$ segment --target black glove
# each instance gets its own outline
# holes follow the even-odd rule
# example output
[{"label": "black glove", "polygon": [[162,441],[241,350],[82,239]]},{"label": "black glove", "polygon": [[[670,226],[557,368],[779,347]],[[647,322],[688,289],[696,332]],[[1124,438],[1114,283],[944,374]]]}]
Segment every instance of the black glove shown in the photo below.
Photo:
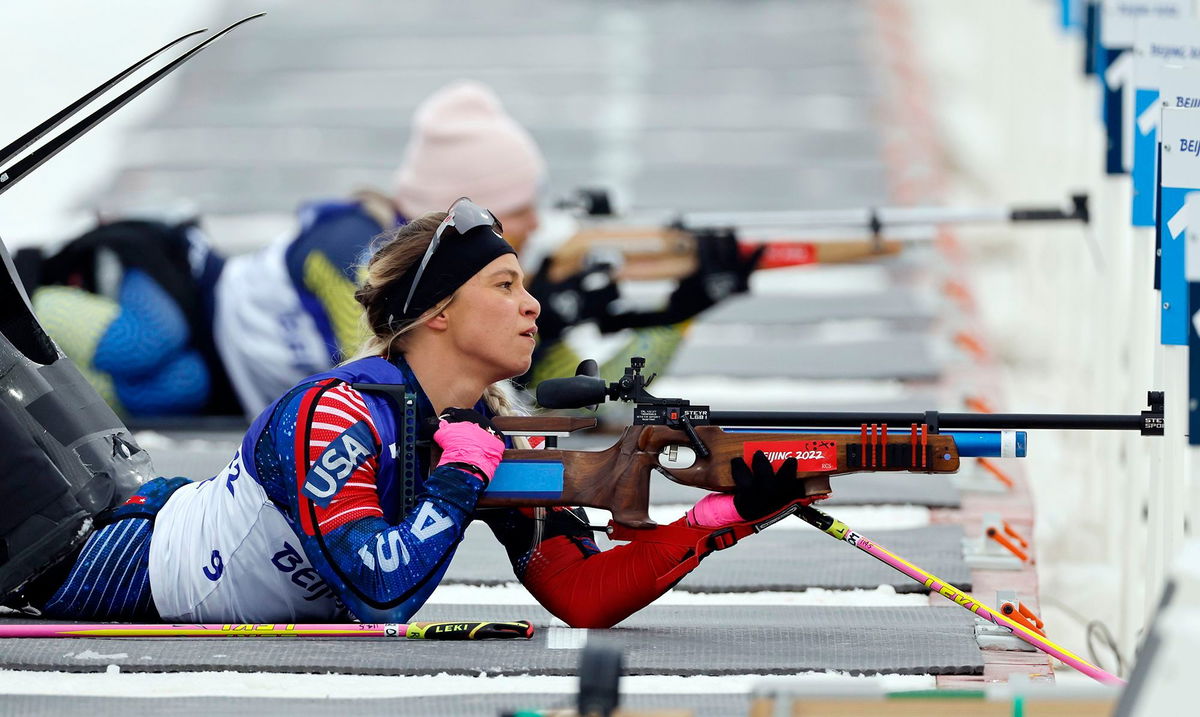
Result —
[{"label": "black glove", "polygon": [[791,503],[806,498],[804,481],[797,478],[797,461],[794,457],[786,459],[777,472],[762,451],[756,451],[752,458],[752,464],[749,468],[742,458],[731,459],[731,473],[736,486],[733,502],[740,516],[746,521],[755,521],[779,511]]},{"label": "black glove", "polygon": [[746,258],[741,257],[735,233],[727,228],[696,231],[698,265],[696,271],[681,280],[678,286],[668,299],[666,313],[673,318],[673,323],[690,319],[729,296],[746,292],[749,288],[749,277],[756,267],[766,247],[762,245]]},{"label": "black glove", "polygon": [[585,322],[598,319],[606,315],[609,304],[619,298],[619,293],[612,276],[612,267],[607,264],[598,264],[558,282],[549,280],[549,271],[554,259],[546,259],[530,284],[529,291],[541,304],[541,313],[537,320],[540,343],[546,345],[559,339],[566,329]]},{"label": "black glove", "polygon": [[682,279],[669,297],[665,308],[657,311],[643,311],[604,315],[596,321],[603,334],[624,329],[676,324],[692,318],[730,295],[747,292],[749,285],[749,277],[756,267],[766,247],[762,246],[744,259],[740,256],[738,243],[732,229],[696,231],[698,267],[693,273]]},{"label": "black glove", "polygon": [[449,407],[439,416],[439,420],[443,420],[449,423],[469,422],[474,423],[503,441],[505,436],[492,422],[489,418],[472,409],[453,407]]}]

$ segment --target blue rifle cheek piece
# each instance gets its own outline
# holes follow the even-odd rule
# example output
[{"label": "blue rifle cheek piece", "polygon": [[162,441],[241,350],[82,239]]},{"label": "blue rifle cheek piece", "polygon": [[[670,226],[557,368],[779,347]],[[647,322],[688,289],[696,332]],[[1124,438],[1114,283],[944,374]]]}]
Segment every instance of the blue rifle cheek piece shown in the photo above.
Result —
[{"label": "blue rifle cheek piece", "polygon": [[563,491],[563,465],[556,461],[503,461],[499,465],[484,494],[488,498],[559,498]]},{"label": "blue rifle cheek piece", "polygon": [[[940,433],[953,437],[961,457],[981,457],[996,458],[1003,457],[1003,433],[1013,434],[1015,439],[1015,457],[1025,457],[1027,449],[1027,433],[1023,431],[971,431],[947,430]],[[813,429],[804,431],[793,429],[761,428],[724,428],[725,433],[771,433],[795,435],[799,437],[808,434],[824,434],[857,435],[861,433],[860,429]],[[895,430],[892,435],[903,435],[907,429],[905,431]]]}]

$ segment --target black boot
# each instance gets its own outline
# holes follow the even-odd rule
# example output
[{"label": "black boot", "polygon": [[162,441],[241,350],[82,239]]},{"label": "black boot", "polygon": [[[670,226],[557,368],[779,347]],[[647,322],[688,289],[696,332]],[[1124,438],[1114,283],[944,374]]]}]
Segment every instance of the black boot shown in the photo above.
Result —
[{"label": "black boot", "polygon": [[5,246],[0,242],[0,371],[0,597],[5,597],[75,552],[91,531],[92,516],[122,502],[153,475],[149,456],[137,446],[128,430],[49,337],[36,320]]}]

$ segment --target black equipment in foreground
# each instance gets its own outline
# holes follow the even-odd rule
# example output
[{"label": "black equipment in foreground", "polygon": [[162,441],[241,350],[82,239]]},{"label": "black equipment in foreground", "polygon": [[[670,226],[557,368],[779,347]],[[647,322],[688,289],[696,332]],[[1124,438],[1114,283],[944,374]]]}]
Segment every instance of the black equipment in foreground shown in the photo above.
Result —
[{"label": "black equipment in foreground", "polygon": [[[0,519],[0,597],[6,597],[71,554],[91,533],[93,516],[122,502],[154,473],[149,459],[120,420],[38,323],[5,246],[0,242],[0,380],[0,502],[5,507]],[[5,165],[105,92],[168,49],[204,30],[185,34],[139,60],[0,150],[0,194],[7,190],[89,130],[237,26],[262,15],[257,14],[233,24],[194,47],[5,169]]]}]

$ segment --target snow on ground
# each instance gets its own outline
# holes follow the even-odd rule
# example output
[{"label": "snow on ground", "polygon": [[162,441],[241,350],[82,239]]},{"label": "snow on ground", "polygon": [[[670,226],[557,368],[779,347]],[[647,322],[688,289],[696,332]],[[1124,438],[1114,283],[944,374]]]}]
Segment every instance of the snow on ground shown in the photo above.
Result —
[{"label": "snow on ground", "polygon": [[[669,591],[652,604],[659,606],[697,605],[704,606],[736,605],[745,606],[921,606],[930,604],[928,595],[923,593],[899,594],[890,586],[881,586],[873,590],[831,590],[814,588],[799,592],[697,593],[675,590]],[[530,606],[539,604],[523,586],[513,583],[494,586],[480,586],[449,584],[439,585],[428,599],[427,604],[443,604],[466,605],[476,604]]]},{"label": "snow on ground", "polygon": [[[105,673],[77,673],[0,671],[0,695],[70,694],[84,696],[154,698],[206,696],[318,699],[331,698],[376,698],[478,694],[487,692],[575,694],[579,678],[562,676],[506,676],[500,677],[451,675],[413,676],[322,675],[320,679],[304,674],[221,672],[177,673],[122,673],[113,666]],[[624,676],[621,681],[622,694],[747,694],[765,678],[760,675],[724,675],[720,676]],[[823,673],[801,673],[787,678],[814,687],[837,689],[852,686],[864,692],[934,689],[936,680],[931,676],[853,676],[839,672]]]}]

